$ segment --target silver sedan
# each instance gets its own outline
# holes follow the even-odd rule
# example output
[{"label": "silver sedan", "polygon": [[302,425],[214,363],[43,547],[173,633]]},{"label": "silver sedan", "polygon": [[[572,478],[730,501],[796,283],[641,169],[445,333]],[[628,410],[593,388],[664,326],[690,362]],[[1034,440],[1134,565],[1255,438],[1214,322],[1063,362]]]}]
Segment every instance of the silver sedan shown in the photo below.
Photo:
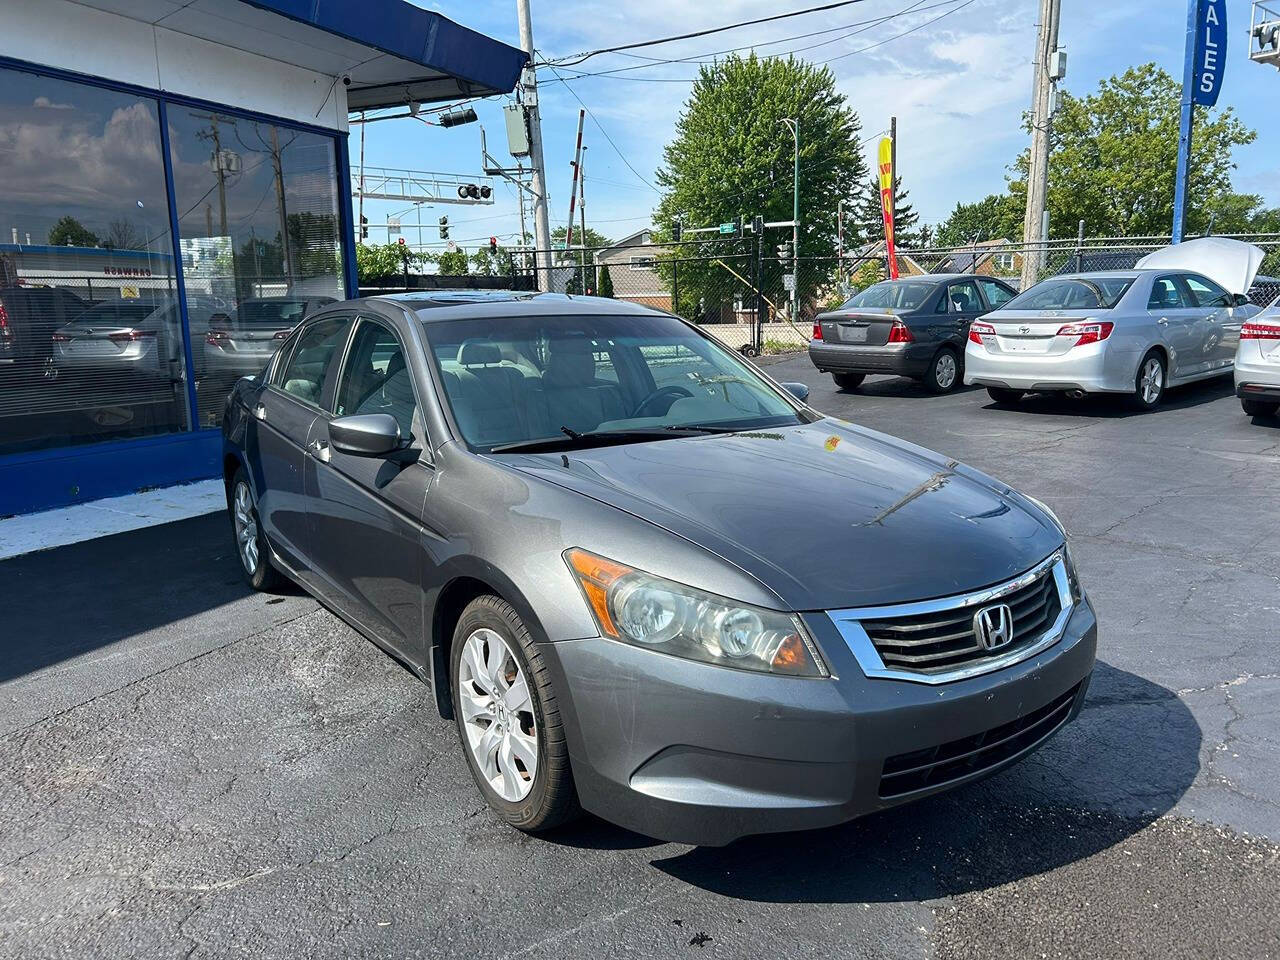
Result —
[{"label": "silver sedan", "polygon": [[996,403],[1014,403],[1026,392],[1063,392],[1077,397],[1092,393],[1130,394],[1138,409],[1150,409],[1159,404],[1166,388],[1231,372],[1242,323],[1259,311],[1243,295],[1196,271],[1158,266],[1154,268],[1060,276],[1043,281],[971,325],[965,363],[965,383],[985,386]]}]

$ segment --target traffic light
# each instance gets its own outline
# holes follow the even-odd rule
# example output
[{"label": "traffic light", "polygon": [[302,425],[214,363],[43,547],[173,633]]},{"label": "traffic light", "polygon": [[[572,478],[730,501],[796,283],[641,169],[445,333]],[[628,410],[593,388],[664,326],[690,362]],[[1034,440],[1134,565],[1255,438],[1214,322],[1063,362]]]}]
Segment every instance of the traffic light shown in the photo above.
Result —
[{"label": "traffic light", "polygon": [[449,240],[449,233],[448,216],[441,216],[439,219],[439,235],[441,240]]},{"label": "traffic light", "polygon": [[787,261],[792,259],[792,246],[790,241],[785,241],[777,246],[777,256],[780,261]]},{"label": "traffic light", "polygon": [[492,189],[489,185],[466,184],[460,184],[457,188],[457,192],[460,199],[487,200],[492,196]]},{"label": "traffic light", "polygon": [[360,235],[362,240],[367,239],[369,235],[368,224],[368,217],[361,215],[360,220]]},{"label": "traffic light", "polygon": [[753,234],[759,235],[763,233],[764,221],[762,216],[755,216],[752,221],[751,227]]},{"label": "traffic light", "polygon": [[743,218],[741,214],[738,214],[733,221],[734,233],[736,235],[741,235],[743,228]]},{"label": "traffic light", "polygon": [[498,242],[496,237],[491,236],[489,239],[489,250],[491,255],[496,255],[498,248]]},{"label": "traffic light", "polygon": [[672,230],[672,242],[677,243],[681,242],[682,230],[682,222],[678,219],[673,223]]}]

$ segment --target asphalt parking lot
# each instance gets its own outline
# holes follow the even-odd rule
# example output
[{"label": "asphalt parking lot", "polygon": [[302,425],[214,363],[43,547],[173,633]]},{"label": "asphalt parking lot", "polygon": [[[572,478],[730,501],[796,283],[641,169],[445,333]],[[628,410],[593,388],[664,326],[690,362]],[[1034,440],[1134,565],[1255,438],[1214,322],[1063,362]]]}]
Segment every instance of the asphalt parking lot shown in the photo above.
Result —
[{"label": "asphalt parking lot", "polygon": [[872,377],[857,394],[840,393],[801,356],[767,363],[778,379],[807,381],[815,407],[964,459],[1049,503],[1065,521],[1101,623],[1098,665],[1082,717],[1031,759],[987,781],[831,830],[742,841],[721,850],[657,843],[591,819],[536,840],[497,823],[472,785],[452,725],[437,719],[425,686],[302,594],[252,595],[241,585],[225,516],[215,514],[0,562],[4,604],[0,645],[0,955],[18,957],[174,956],[795,957],[1280,957],[1280,445],[1280,423],[1245,419],[1226,381],[1173,392],[1157,413],[1131,416],[1115,403],[1029,400],[1018,410],[997,409],[976,389],[936,398],[901,380]]}]

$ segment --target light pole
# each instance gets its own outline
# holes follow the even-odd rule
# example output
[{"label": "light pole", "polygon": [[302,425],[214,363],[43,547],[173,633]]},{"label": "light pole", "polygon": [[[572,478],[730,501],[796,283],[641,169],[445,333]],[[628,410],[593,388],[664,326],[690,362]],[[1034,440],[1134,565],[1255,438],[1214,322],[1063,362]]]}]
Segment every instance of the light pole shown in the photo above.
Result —
[{"label": "light pole", "polygon": [[792,267],[791,271],[793,278],[792,288],[790,292],[791,308],[791,320],[795,321],[797,314],[797,304],[796,291],[798,276],[798,236],[799,214],[799,144],[798,119],[792,118],[783,118],[779,122],[785,125],[792,134],[794,141],[793,194],[793,216],[792,220],[793,232],[792,251]]}]

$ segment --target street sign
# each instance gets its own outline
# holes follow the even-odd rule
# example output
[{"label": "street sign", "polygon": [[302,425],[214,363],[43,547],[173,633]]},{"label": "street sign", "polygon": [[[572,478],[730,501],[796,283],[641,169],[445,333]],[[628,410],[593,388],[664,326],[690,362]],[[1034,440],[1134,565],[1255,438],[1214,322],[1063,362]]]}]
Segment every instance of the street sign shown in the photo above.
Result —
[{"label": "street sign", "polygon": [[1227,21],[1226,0],[1198,0],[1196,11],[1196,29],[1194,53],[1194,72],[1193,102],[1200,105],[1211,107],[1217,103],[1225,69],[1227,42]]},{"label": "street sign", "polygon": [[788,273],[783,275],[783,285],[785,290],[790,291],[795,291],[795,273]]},{"label": "street sign", "polygon": [[721,223],[719,226],[719,234],[731,234],[735,232],[735,224],[731,222],[729,223]]},{"label": "street sign", "polygon": [[450,240],[446,245],[446,250],[451,253],[456,252],[458,248],[455,241]]},{"label": "street sign", "polygon": [[401,221],[399,218],[389,217],[387,219],[387,223],[389,234],[401,234]]}]

